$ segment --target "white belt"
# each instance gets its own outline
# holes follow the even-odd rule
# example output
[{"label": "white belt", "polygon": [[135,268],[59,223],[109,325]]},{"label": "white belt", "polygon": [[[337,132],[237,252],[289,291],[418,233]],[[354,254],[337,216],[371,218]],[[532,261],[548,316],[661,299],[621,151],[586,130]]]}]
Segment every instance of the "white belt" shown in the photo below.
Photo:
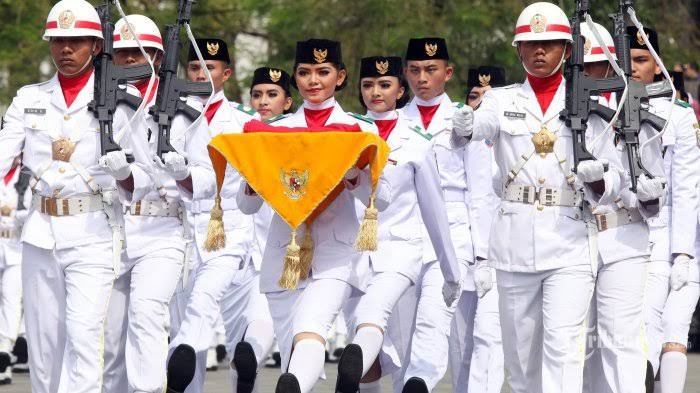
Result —
[{"label": "white belt", "polygon": [[32,205],[33,209],[50,216],[69,216],[92,212],[101,211],[104,209],[102,195],[88,195],[80,197],[66,198],[58,198],[46,197],[35,194],[32,197]]},{"label": "white belt", "polygon": [[15,238],[16,232],[13,230],[8,229],[6,230],[0,230],[0,238],[6,239],[10,239]]},{"label": "white belt", "polygon": [[[190,212],[194,214],[198,214],[206,212],[210,212],[214,205],[214,199],[206,199],[204,200],[195,200],[191,202],[190,207]],[[234,196],[233,198],[222,199],[221,204],[222,210],[239,210]]]},{"label": "white belt", "polygon": [[637,209],[621,209],[614,212],[606,214],[595,214],[596,224],[599,232],[605,231],[605,230],[626,225],[632,223],[641,222],[643,219],[641,215]]},{"label": "white belt", "polygon": [[133,216],[167,217],[180,217],[180,203],[174,203],[158,201],[139,201],[129,206],[127,211]]},{"label": "white belt", "polygon": [[580,207],[582,204],[582,198],[581,193],[568,189],[538,187],[515,184],[510,184],[505,188],[504,199],[513,202],[519,202],[527,204],[533,204],[538,203],[540,207],[545,206],[561,206]]},{"label": "white belt", "polygon": [[464,202],[466,199],[466,195],[467,191],[463,189],[444,189],[443,192],[444,194],[445,202]]}]

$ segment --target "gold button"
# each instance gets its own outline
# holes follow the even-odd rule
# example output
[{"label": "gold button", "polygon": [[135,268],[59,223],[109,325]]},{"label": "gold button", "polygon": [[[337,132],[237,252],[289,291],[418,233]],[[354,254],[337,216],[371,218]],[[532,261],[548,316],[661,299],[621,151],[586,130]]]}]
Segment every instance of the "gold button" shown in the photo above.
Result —
[{"label": "gold button", "polygon": [[65,168],[61,167],[58,171],[62,174],[65,173],[66,169],[65,171]]},{"label": "gold button", "polygon": [[60,193],[60,190],[56,189],[53,192],[53,194],[55,198],[59,197]]},{"label": "gold button", "polygon": [[537,209],[540,211],[544,210],[544,206],[543,205],[539,205],[538,204]]},{"label": "gold button", "polygon": [[32,123],[31,128],[35,128],[33,129],[37,128],[37,127],[36,123]]},{"label": "gold button", "polygon": [[69,119],[70,121],[71,116],[67,114],[65,115],[64,116],[64,120],[68,121]]},{"label": "gold button", "polygon": [[538,180],[539,184],[543,184],[545,183],[545,179],[543,178],[541,178]]}]

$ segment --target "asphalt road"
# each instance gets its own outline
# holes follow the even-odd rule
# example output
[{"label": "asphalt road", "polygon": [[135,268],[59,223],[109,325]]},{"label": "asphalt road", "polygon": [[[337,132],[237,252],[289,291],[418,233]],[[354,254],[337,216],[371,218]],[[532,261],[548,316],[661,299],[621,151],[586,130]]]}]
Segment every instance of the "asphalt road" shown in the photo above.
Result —
[{"label": "asphalt road", "polygon": [[[218,371],[208,373],[205,389],[205,393],[231,393],[228,371],[222,367]],[[700,393],[700,354],[691,354],[689,358],[688,377],[686,385],[685,393]],[[19,374],[14,377],[12,385],[0,386],[0,393],[30,393],[28,377],[26,374]],[[267,368],[261,371],[262,383],[260,393],[272,393],[279,373],[279,369]],[[328,380],[318,384],[315,393],[332,393],[335,381],[335,364],[326,364],[326,372],[328,376]],[[450,385],[449,378],[445,377],[435,392],[442,393],[447,393],[452,391]],[[389,381],[385,379],[384,392],[391,392]],[[510,391],[505,386],[502,392],[506,393]]]}]

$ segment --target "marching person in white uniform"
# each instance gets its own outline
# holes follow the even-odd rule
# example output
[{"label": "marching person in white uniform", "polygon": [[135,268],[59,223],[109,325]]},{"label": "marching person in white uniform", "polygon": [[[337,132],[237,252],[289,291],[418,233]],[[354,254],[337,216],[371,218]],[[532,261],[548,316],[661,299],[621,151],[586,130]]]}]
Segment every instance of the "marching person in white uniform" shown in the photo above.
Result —
[{"label": "marching person in white uniform", "polygon": [[[32,204],[22,233],[23,251],[22,278],[27,339],[29,343],[32,391],[40,393],[57,392],[100,392],[102,388],[103,338],[106,309],[117,271],[122,247],[121,208],[117,198],[115,179],[103,159],[98,166],[100,138],[98,122],[88,110],[88,104],[93,98],[93,59],[102,49],[102,30],[97,11],[85,0],[62,0],[52,8],[46,22],[44,37],[49,42],[51,57],[58,71],[50,81],[21,88],[7,112],[0,138],[0,175],[4,176],[11,167],[13,159],[23,152],[24,164],[35,176],[30,185],[33,191]],[[121,130],[128,120],[130,112],[119,106],[114,116],[114,130]]]},{"label": "marching person in white uniform", "polygon": [[[658,98],[651,101],[650,112],[669,121],[667,128],[661,139],[662,146],[655,145],[655,152],[644,152],[655,157],[661,151],[663,174],[666,178],[665,193],[658,216],[648,219],[651,255],[646,287],[645,306],[645,324],[648,347],[648,360],[659,381],[655,386],[665,393],[681,393],[684,388],[687,369],[686,347],[691,319],[700,295],[700,274],[695,254],[698,202],[698,185],[700,173],[700,150],[697,134],[698,122],[692,109],[685,102],[664,98]],[[637,29],[630,27],[627,32],[630,38],[633,78],[645,84],[652,83],[661,72],[648,47],[641,41]],[[654,30],[644,28],[653,48],[659,53],[658,36]],[[669,120],[669,109],[672,105],[673,109]]]},{"label": "marching person in white uniform", "polygon": [[[258,269],[252,258],[254,244],[256,240],[253,217],[245,215],[239,210],[235,200],[241,178],[237,172],[228,168],[221,195],[227,241],[226,248],[211,252],[206,250],[204,246],[211,209],[214,205],[214,193],[207,188],[207,193],[194,194],[190,204],[195,242],[195,256],[198,260],[192,288],[178,333],[169,344],[174,351],[179,347],[192,346],[197,356],[194,379],[185,392],[199,392],[203,391],[206,363],[206,355],[211,343],[217,318],[221,312],[226,331],[228,352],[233,354],[232,373],[234,385],[239,392],[250,392],[254,387],[258,365],[264,361],[273,341],[273,329],[266,303],[258,288]],[[196,39],[214,84],[215,93],[205,114],[208,130],[209,139],[221,133],[242,132],[244,123],[252,119],[253,111],[226,98],[224,94],[224,85],[232,73],[227,45],[223,40],[212,38]],[[190,81],[205,82],[207,77],[191,46],[187,74]],[[195,366],[191,364],[174,365],[171,360],[170,370]]]},{"label": "marching person in white uniform", "polygon": [[[560,68],[569,53],[572,39],[569,21],[563,11],[554,4],[541,2],[526,7],[518,18],[513,44],[527,73],[526,83],[488,91],[478,111],[466,107],[455,114],[453,136],[457,146],[462,138],[476,142],[486,139],[493,141],[501,186],[497,191],[502,200],[492,224],[489,246],[489,264],[496,268],[504,355],[510,387],[513,392],[582,392],[586,318],[594,286],[594,279],[588,233],[581,206],[584,199],[599,204],[609,203],[619,193],[621,184],[620,166],[611,139],[598,150],[598,160],[582,161],[573,174],[571,131],[558,116],[564,107],[565,83]],[[586,137],[589,141],[604,130],[604,124],[590,120]],[[608,162],[608,171],[601,159]]]},{"label": "marching person in white uniform", "polygon": [[[455,393],[465,388],[473,392],[500,393],[504,378],[503,354],[498,306],[498,292],[492,289],[495,285],[495,270],[487,266],[488,242],[491,221],[499,200],[492,187],[492,179],[497,170],[489,171],[481,169],[489,165],[495,166],[491,141],[484,141],[488,149],[471,150],[467,157],[466,168],[469,192],[469,209],[470,215],[476,223],[472,228],[474,255],[477,255],[475,263],[463,270],[463,291],[457,304],[449,338],[452,386]],[[504,86],[506,82],[505,72],[502,68],[490,66],[469,69],[468,86],[468,103],[475,111],[479,107],[483,95],[492,88]]]},{"label": "marching person in white uniform", "polygon": [[393,198],[389,207],[379,215],[378,250],[370,253],[371,277],[366,292],[360,297],[352,298],[345,308],[346,318],[354,337],[351,344],[346,347],[339,361],[336,391],[341,393],[380,392],[380,376],[394,372],[401,366],[396,351],[381,351],[383,345],[390,344],[390,339],[385,337],[388,321],[393,308],[403,293],[416,282],[422,266],[423,232],[422,227],[424,223],[437,251],[438,261],[446,276],[459,277],[459,267],[450,236],[448,219],[443,207],[444,203],[435,156],[428,136],[395,109],[408,101],[408,86],[403,76],[403,65],[400,57],[368,57],[361,60],[360,81],[361,102],[368,110],[368,117],[373,119],[381,137],[386,140],[391,149],[390,162],[383,175],[391,187]]},{"label": "marching person in white uniform", "polygon": [[[452,149],[448,130],[454,109],[464,104],[452,102],[445,92],[445,84],[452,78],[453,68],[449,63],[449,57],[445,40],[441,38],[419,38],[409,40],[405,62],[405,76],[415,97],[401,112],[406,118],[414,120],[415,129],[430,138],[435,155],[450,228],[451,239],[462,270],[474,262],[472,235],[470,229],[470,218],[467,203],[468,193],[467,176],[464,163],[468,154],[465,148]],[[462,272],[455,270],[443,270],[436,256],[439,246],[431,245],[431,239],[424,233],[424,246],[423,265],[415,280],[416,289],[407,291],[394,309],[390,330],[390,335],[401,357],[402,369],[394,374],[394,387],[396,391],[419,392],[432,390],[447,371],[450,328],[456,301],[462,293],[461,284]],[[485,145],[477,146],[469,149],[482,149],[487,153]]]},{"label": "marching person in white uniform", "polygon": [[26,218],[27,208],[31,203],[31,192],[26,192],[22,195],[18,195],[22,187],[18,186],[18,182],[27,180],[23,177],[20,181],[21,159],[17,157],[12,168],[0,182],[0,384],[10,384],[12,377],[12,352],[20,331],[20,326],[22,315],[21,247],[20,238],[23,223]]},{"label": "marching person in white uniform", "polygon": [[[627,172],[621,191],[612,204],[589,206],[597,228],[597,270],[596,287],[590,310],[586,358],[584,392],[639,392],[644,390],[644,377],[646,366],[643,338],[643,302],[649,256],[648,229],[642,218],[657,215],[659,198],[663,196],[662,187],[653,187],[663,182],[663,178],[650,179],[645,176],[639,179],[639,192],[636,194],[629,190],[630,184],[625,146],[623,142],[618,142],[616,148],[619,158]],[[581,24],[581,34],[585,37],[584,53],[585,73],[594,78],[606,78],[612,74],[612,69],[600,43],[596,39],[587,24]],[[596,24],[596,28],[603,39],[603,43],[616,60],[614,43],[611,35],[603,26]],[[605,94],[597,98],[603,105],[610,105],[610,94]],[[614,133],[604,136],[609,139],[614,138]],[[594,155],[596,146],[590,147]],[[662,157],[658,153],[658,162]]]},{"label": "marching person in white uniform", "polygon": [[[277,283],[283,271],[285,250],[290,241],[289,226],[275,213],[271,224],[262,263],[260,289],[267,296],[281,353],[283,373],[277,384],[277,393],[308,393],[323,374],[325,355],[325,339],[332,323],[351,295],[357,295],[367,287],[369,265],[367,257],[354,248],[355,236],[359,227],[355,199],[366,200],[370,193],[371,187],[368,171],[352,168],[345,177],[345,188],[329,206],[313,221],[311,233],[314,246],[312,269],[309,279],[301,280],[295,290],[286,290]],[[335,102],[335,92],[346,85],[347,72],[342,62],[340,43],[323,39],[311,39],[297,43],[295,66],[292,83],[304,99],[304,105],[292,115],[272,123],[276,126],[320,128],[332,124],[358,125],[363,131],[377,132],[373,122],[361,116],[347,113]],[[244,182],[238,194],[238,202],[243,212],[250,214],[258,212],[263,200]],[[376,207],[381,212],[388,205],[390,189],[380,181],[376,196]],[[303,233],[306,229],[303,224],[297,231]]]}]

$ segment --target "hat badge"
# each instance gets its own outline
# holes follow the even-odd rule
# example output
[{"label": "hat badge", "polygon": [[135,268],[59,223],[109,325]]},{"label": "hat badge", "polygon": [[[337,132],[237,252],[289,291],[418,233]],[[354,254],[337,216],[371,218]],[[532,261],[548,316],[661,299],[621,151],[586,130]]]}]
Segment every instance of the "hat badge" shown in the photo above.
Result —
[{"label": "hat badge", "polygon": [[438,50],[438,45],[434,43],[435,44],[426,43],[425,46],[425,51],[428,56],[432,57],[436,55]]},{"label": "hat badge", "polygon": [[328,49],[318,49],[314,48],[313,51],[314,60],[318,63],[322,63],[326,62],[326,60],[328,53]]},{"label": "hat badge", "polygon": [[269,72],[269,74],[271,81],[276,83],[277,82],[281,79],[282,74],[280,70],[270,69]]},{"label": "hat badge", "polygon": [[218,54],[220,47],[219,43],[217,42],[207,42],[207,53],[208,51],[209,55],[214,56]]},{"label": "hat badge", "polygon": [[642,46],[646,46],[646,44],[642,36],[641,31],[638,30],[636,35],[637,43]]},{"label": "hat badge", "polygon": [[388,72],[389,68],[389,62],[390,61],[387,60],[383,61],[376,61],[375,64],[376,69],[379,74],[384,75]]},{"label": "hat badge", "polygon": [[490,85],[491,77],[490,73],[485,75],[479,74],[478,77],[479,82],[481,86],[482,87],[486,87]]},{"label": "hat badge", "polygon": [[584,46],[584,55],[586,55],[590,54],[592,47],[592,42],[586,36]]},{"label": "hat badge", "polygon": [[70,10],[64,10],[59,14],[58,19],[58,24],[61,29],[68,29],[72,27],[75,21],[75,17],[74,13]]},{"label": "hat badge", "polygon": [[126,23],[121,27],[120,31],[121,39],[126,40],[134,40],[134,36],[133,32],[134,30],[134,26],[127,23]]},{"label": "hat badge", "polygon": [[541,33],[545,32],[547,22],[546,17],[541,14],[535,14],[532,18],[530,22],[531,31],[534,33]]}]

